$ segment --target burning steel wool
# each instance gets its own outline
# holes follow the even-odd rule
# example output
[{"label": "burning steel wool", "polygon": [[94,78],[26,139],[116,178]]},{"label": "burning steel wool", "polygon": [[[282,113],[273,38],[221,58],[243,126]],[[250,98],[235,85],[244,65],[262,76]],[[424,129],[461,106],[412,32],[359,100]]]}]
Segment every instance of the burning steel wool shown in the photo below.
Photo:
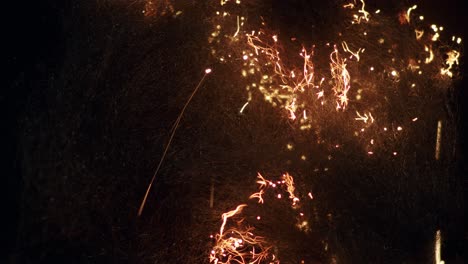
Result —
[{"label": "burning steel wool", "polygon": [[[318,138],[318,144],[329,144],[331,149],[338,149],[351,140],[360,145],[363,157],[397,157],[402,151],[403,142],[424,119],[425,100],[434,94],[445,95],[458,75],[458,69],[462,39],[456,36],[447,39],[443,37],[444,27],[433,24],[427,24],[423,15],[418,14],[416,4],[403,11],[395,18],[387,14],[385,10],[369,10],[364,1],[346,1],[341,5],[346,21],[336,22],[342,27],[331,39],[315,43],[301,40],[302,36],[286,36],[275,33],[265,17],[258,18],[248,12],[244,1],[221,1],[213,17],[214,29],[208,39],[213,57],[220,63],[228,64],[238,72],[247,92],[247,100],[239,109],[240,114],[247,114],[247,110],[255,107],[254,98],[260,97],[268,104],[281,110],[293,127],[303,133],[309,132]],[[237,225],[224,230],[233,216],[240,217],[241,210],[248,205],[242,204],[234,210],[222,215],[223,222],[220,231],[214,238],[215,245],[209,257],[212,263],[279,263],[278,257],[273,254],[267,238],[255,236],[255,225],[238,220]],[[266,207],[264,196],[268,189],[284,188],[293,208],[298,209],[301,199],[296,196],[293,177],[286,173],[280,181],[270,181],[258,174],[259,191],[249,197]],[[440,136],[442,128],[442,120],[433,125],[437,132],[437,141],[435,145],[435,160],[440,158]],[[321,134],[332,129],[339,129],[339,136],[332,137]],[[304,232],[308,230],[307,223],[299,221],[296,226]],[[284,193],[278,192],[277,199],[283,198]],[[298,211],[298,220],[305,213]],[[306,156],[302,154],[301,159],[306,161]],[[254,108],[248,114],[255,114]],[[292,145],[288,145],[288,150],[292,150]],[[310,192],[307,197],[313,198]]]},{"label": "burning steel wool", "polygon": [[[443,26],[425,24],[424,17],[416,12],[416,5],[402,11],[397,19],[390,19],[380,10],[366,10],[365,1],[356,1],[342,4],[344,11],[348,13],[349,20],[333,39],[323,44],[305,43],[299,47],[300,37],[293,37],[289,40],[280,40],[280,36],[274,34],[263,19],[248,18],[261,21],[257,27],[248,24],[246,15],[242,14],[242,1],[221,1],[219,10],[214,17],[215,28],[209,39],[214,57],[221,63],[229,63],[239,68],[240,76],[246,82],[247,100],[240,108],[240,114],[244,113],[251,105],[252,98],[258,93],[263,95],[263,99],[274,107],[279,107],[290,120],[292,125],[302,130],[311,130],[317,133],[329,126],[331,119],[343,124],[339,127],[364,145],[364,153],[371,155],[378,153],[396,156],[399,149],[381,148],[402,140],[405,128],[411,126],[420,118],[422,102],[426,95],[433,93],[445,94],[451,85],[453,78],[457,76],[462,38],[453,36],[448,40],[442,38]],[[331,144],[339,144],[339,139]]]},{"label": "burning steel wool", "polygon": [[[222,214],[222,223],[218,234],[211,236],[215,240],[215,245],[212,249],[210,255],[210,262],[222,264],[221,263],[280,263],[277,257],[273,252],[273,246],[269,246],[267,238],[255,235],[255,227],[245,221],[245,219],[240,217],[242,211],[248,204],[240,204],[233,210]],[[276,181],[265,179],[259,172],[257,176],[258,192],[251,194],[249,199],[257,199],[258,203],[263,205],[265,202],[263,195],[271,192],[270,196],[280,200],[286,197],[290,199],[290,206],[297,214],[298,223],[296,225],[297,229],[307,232],[308,228],[308,223],[304,214],[301,210],[300,199],[296,195],[294,182],[294,178],[288,173],[283,174],[281,178]],[[304,200],[313,200],[311,192],[304,196]],[[259,214],[255,219],[262,222],[262,218]],[[237,221],[232,220],[234,217],[238,217]],[[232,225],[233,221],[237,225]]]},{"label": "burning steel wool", "polygon": [[[311,138],[329,152],[312,159],[302,152],[299,159],[312,164],[314,159],[333,159],[333,153],[346,152],[349,145],[358,146],[360,156],[366,158],[391,160],[408,150],[404,147],[417,132],[425,129],[420,123],[428,122],[426,113],[432,99],[449,93],[453,83],[459,76],[458,70],[462,39],[456,36],[445,39],[443,26],[427,24],[423,15],[418,13],[416,4],[394,16],[381,9],[371,10],[363,0],[344,1],[337,11],[340,15],[335,27],[330,28],[328,37],[282,32],[276,32],[268,16],[261,16],[249,11],[249,1],[233,0],[215,0],[216,9],[211,19],[213,29],[208,39],[209,46],[214,63],[229,65],[231,71],[240,73],[235,83],[246,90],[246,101],[238,107],[240,115],[255,114],[255,105],[265,103],[279,109],[294,131]],[[254,221],[248,221],[243,214],[248,205],[240,204],[236,208],[221,215],[222,223],[218,233],[212,237],[214,244],[209,255],[210,263],[221,264],[237,263],[241,264],[280,263],[281,254],[272,239],[258,235],[256,226],[261,222],[266,226],[271,219],[257,215]],[[249,196],[258,206],[267,207],[266,197],[290,201],[290,210],[297,222],[293,225],[302,233],[310,233],[310,211],[302,210],[304,202],[315,200],[311,191],[304,195],[297,192],[294,178],[287,172],[279,180],[268,180],[259,173],[257,177],[258,191]],[[172,3],[167,1],[147,1],[143,13],[147,16],[173,14],[174,10]],[[441,140],[443,121],[438,119],[434,126],[437,133],[434,150],[435,161],[441,159]],[[214,186],[212,182],[209,207],[213,208]],[[293,151],[295,145],[287,144],[287,151]],[[140,210],[140,215],[151,185],[150,184]],[[327,214],[328,221],[332,222],[333,214]],[[202,83],[202,79],[184,108]],[[328,251],[328,243],[324,241],[324,251]],[[331,256],[332,262],[336,262],[336,256]],[[296,178],[296,182],[302,182],[302,178]],[[326,167],[322,170],[326,172],[330,169]],[[211,67],[205,75],[211,72]]]}]

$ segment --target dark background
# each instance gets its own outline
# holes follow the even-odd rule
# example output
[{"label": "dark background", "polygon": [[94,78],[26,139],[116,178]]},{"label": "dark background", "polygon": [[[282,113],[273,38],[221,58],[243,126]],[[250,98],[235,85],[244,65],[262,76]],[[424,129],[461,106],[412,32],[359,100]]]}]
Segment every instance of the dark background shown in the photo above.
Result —
[{"label": "dark background", "polygon": [[[18,224],[20,220],[21,194],[24,187],[21,153],[26,146],[19,143],[20,133],[30,97],[47,88],[50,83],[50,79],[60,75],[61,68],[67,55],[67,42],[70,38],[70,25],[77,26],[76,21],[70,21],[70,15],[79,6],[68,1],[48,1],[10,1],[3,9],[4,28],[2,42],[4,56],[2,74],[4,79],[0,95],[1,117],[2,125],[0,138],[3,157],[1,161],[2,174],[6,182],[5,186],[7,190],[2,216],[6,221],[2,235],[5,244],[0,262],[7,263],[11,256],[18,253],[14,251],[18,242]],[[438,22],[449,30],[458,34],[466,41],[466,35],[464,27],[466,20],[461,0],[451,0],[447,1],[421,1],[420,7],[427,18]],[[466,79],[458,84],[457,94],[458,106],[457,114],[460,139],[459,143],[460,149],[459,171],[464,183],[463,190],[466,191],[466,176],[468,172],[467,160],[468,150],[466,139],[468,122],[467,115],[468,111],[466,102],[467,98]],[[461,247],[466,247],[466,224],[458,227],[465,237],[465,241],[458,241],[455,245],[453,250],[459,252],[463,251]],[[467,71],[462,57],[462,69],[465,76]],[[288,4],[284,4],[285,9],[287,13]]]}]

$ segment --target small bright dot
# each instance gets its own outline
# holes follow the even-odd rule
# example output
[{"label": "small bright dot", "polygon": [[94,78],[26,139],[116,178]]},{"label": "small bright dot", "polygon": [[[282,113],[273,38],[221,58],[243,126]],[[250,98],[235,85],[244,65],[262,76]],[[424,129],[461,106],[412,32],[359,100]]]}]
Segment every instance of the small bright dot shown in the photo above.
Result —
[{"label": "small bright dot", "polygon": [[371,139],[370,143],[373,145],[374,143],[374,139]]},{"label": "small bright dot", "polygon": [[282,197],[281,193],[280,195],[279,193],[277,196],[278,199],[281,199]]},{"label": "small bright dot", "polygon": [[387,129],[388,128],[384,127],[384,131],[387,131]]},{"label": "small bright dot", "polygon": [[363,128],[362,127],[361,132],[364,132],[366,130]]},{"label": "small bright dot", "polygon": [[305,161],[306,159],[306,157],[307,156],[303,155],[300,157],[302,158],[300,159]]},{"label": "small bright dot", "polygon": [[397,154],[397,152],[393,152],[393,155],[396,156]]},{"label": "small bright dot", "polygon": [[419,16],[419,18],[421,21],[424,20],[424,16]]},{"label": "small bright dot", "polygon": [[368,152],[369,155],[373,155],[374,153],[371,151]]},{"label": "small bright dot", "polygon": [[259,220],[262,218],[259,216],[257,216],[256,219]]},{"label": "small bright dot", "polygon": [[399,131],[401,131],[403,128],[400,126],[398,126],[397,129]]},{"label": "small bright dot", "polygon": [[370,70],[373,71],[374,71],[374,67],[370,67]]},{"label": "small bright dot", "polygon": [[291,144],[287,144],[287,148],[288,150],[292,150],[293,149],[293,145]]},{"label": "small bright dot", "polygon": [[459,37],[458,37],[456,42],[458,43],[456,44],[460,44],[462,41],[463,40]]},{"label": "small bright dot", "polygon": [[381,13],[380,12],[380,9],[379,9],[374,12],[377,14]]},{"label": "small bright dot", "polygon": [[418,120],[417,116],[416,118],[413,118],[412,121],[414,122]]},{"label": "small bright dot", "polygon": [[417,85],[414,83],[410,86],[413,88]]},{"label": "small bright dot", "polygon": [[244,55],[243,58],[244,60],[248,60],[248,55]]},{"label": "small bright dot", "polygon": [[304,214],[302,213],[300,213],[300,216],[304,216]]},{"label": "small bright dot", "polygon": [[212,69],[208,68],[205,70],[206,75],[207,74],[208,74],[212,72]]},{"label": "small bright dot", "polygon": [[391,73],[392,76],[397,76],[397,73],[394,69]]}]

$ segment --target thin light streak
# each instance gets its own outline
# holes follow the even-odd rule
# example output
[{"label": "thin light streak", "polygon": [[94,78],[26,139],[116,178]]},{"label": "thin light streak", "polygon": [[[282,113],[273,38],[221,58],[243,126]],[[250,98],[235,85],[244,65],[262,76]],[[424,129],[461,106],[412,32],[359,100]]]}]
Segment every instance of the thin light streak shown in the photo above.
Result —
[{"label": "thin light streak", "polygon": [[249,103],[250,102],[246,102],[242,107],[239,112],[241,113],[239,114],[243,114],[243,112]]},{"label": "thin light streak", "polygon": [[406,13],[406,17],[405,17],[407,21],[407,23],[410,23],[411,19],[411,12],[417,8],[417,5],[413,5],[412,7],[408,8],[407,12]]},{"label": "thin light streak", "polygon": [[210,208],[213,208],[214,204],[214,181],[215,180],[211,179],[210,192],[210,200],[209,202]]},{"label": "thin light streak", "polygon": [[435,150],[435,159],[438,160],[439,160],[440,156],[441,141],[442,133],[442,120],[439,120],[437,126],[437,134]]},{"label": "thin light streak", "polygon": [[236,38],[239,33],[240,29],[240,20],[238,15],[237,17],[237,29],[234,35],[233,34],[233,38]]},{"label": "thin light streak", "polygon": [[235,215],[240,213],[241,212],[243,208],[247,206],[246,204],[243,204],[239,205],[233,210],[222,214],[223,223],[222,224],[220,228],[220,232],[219,235],[222,236],[227,220],[231,217]]},{"label": "thin light streak", "polygon": [[151,180],[148,186],[145,194],[139,208],[138,212],[138,216],[141,216],[148,197],[149,193],[159,171],[162,165],[168,150],[171,144],[180,122],[187,107],[191,101],[192,99],[199,89],[204,81],[206,77],[211,71],[211,69],[206,69],[205,73],[197,85],[185,104],[173,126],[171,134],[168,142],[165,148],[162,156],[155,171]]}]

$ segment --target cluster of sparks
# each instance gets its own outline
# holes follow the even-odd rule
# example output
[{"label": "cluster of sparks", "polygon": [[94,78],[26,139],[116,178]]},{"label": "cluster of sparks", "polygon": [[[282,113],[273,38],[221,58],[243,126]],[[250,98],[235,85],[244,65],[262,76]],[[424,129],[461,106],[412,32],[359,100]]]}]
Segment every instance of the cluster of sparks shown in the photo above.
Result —
[{"label": "cluster of sparks", "polygon": [[[395,90],[404,80],[404,85],[415,91],[418,89],[418,79],[431,79],[451,83],[453,77],[457,75],[460,53],[461,38],[453,36],[450,45],[441,42],[442,27],[435,25],[427,26],[423,24],[424,16],[416,14],[417,5],[402,11],[396,22],[408,32],[412,31],[413,39],[417,44],[412,55],[399,55],[396,50],[398,45],[388,40],[382,32],[373,32],[373,25],[378,25],[383,17],[381,10],[368,11],[364,0],[343,3],[343,8],[351,14],[351,27],[355,27],[350,35],[339,33],[338,39],[321,46],[303,45],[291,59],[291,53],[286,51],[278,35],[269,33],[266,23],[262,22],[260,28],[247,28],[247,16],[240,11],[242,4],[240,0],[220,0],[220,8],[213,18],[215,27],[208,40],[212,47],[212,54],[219,62],[237,64],[240,60],[241,76],[246,82],[247,100],[239,110],[242,115],[253,99],[253,94],[259,92],[268,103],[283,110],[288,118],[302,130],[311,130],[327,124],[330,115],[344,115],[353,128],[353,134],[363,138],[367,155],[374,155],[379,135],[382,142],[386,134],[393,139],[402,136],[403,127],[419,120],[417,113],[410,117],[404,117],[399,124],[385,118],[387,109],[378,103],[386,98],[379,90],[378,81],[382,79],[389,80],[384,84],[392,86]],[[210,261],[214,263],[279,263],[278,259],[270,251],[271,247],[265,246],[267,242],[264,238],[255,236],[253,227],[224,229],[231,217],[238,216],[246,205],[244,204],[231,211],[222,215],[223,222],[220,231],[215,237],[215,245],[210,254]],[[291,200],[291,207],[297,210],[300,199],[296,196],[293,177],[285,173],[281,180],[276,182],[267,180],[258,173],[259,191],[249,196],[260,204],[264,204],[264,195],[268,188],[283,186]],[[374,65],[375,56],[366,52],[376,47],[382,54],[382,60]],[[366,40],[353,43],[353,39],[345,39],[353,34]],[[307,222],[299,222],[296,226],[304,231],[308,231]],[[441,125],[439,120],[437,131],[439,144]],[[389,154],[393,156],[399,155],[397,150],[390,150]],[[436,146],[436,160],[438,158],[440,146]],[[283,194],[278,193],[276,198],[281,199]],[[312,193],[308,193],[308,198],[313,199]],[[366,94],[375,95],[365,99]],[[296,36],[290,41],[297,41]]]},{"label": "cluster of sparks", "polygon": [[144,3],[144,7],[142,11],[143,14],[147,17],[151,17],[164,16],[169,15],[175,13],[175,10],[171,0],[145,0]]},{"label": "cluster of sparks", "polygon": [[[255,235],[255,228],[247,224],[245,219],[240,217],[243,209],[249,205],[246,204],[240,204],[233,210],[222,214],[222,223],[218,234],[210,237],[215,240],[215,244],[210,253],[210,262],[217,264],[223,264],[236,263],[243,264],[247,263],[256,264],[264,263],[275,264],[280,263],[279,259],[272,252],[272,248],[264,237]],[[275,181],[266,179],[259,172],[257,176],[258,191],[249,196],[249,199],[256,199],[258,204],[265,204],[264,195],[270,190],[275,190],[274,197],[277,199],[282,199],[287,196],[291,204],[291,208],[298,212],[296,228],[305,232],[309,231],[308,222],[305,220],[304,213],[300,211],[300,204],[301,199],[297,196],[294,183],[294,178],[288,173],[283,174],[281,178]],[[312,200],[314,196],[309,191],[305,199]],[[256,220],[259,221],[263,218],[257,215]],[[231,220],[235,217],[239,218],[237,221]],[[235,227],[231,224],[235,221]]]},{"label": "cluster of sparks", "polygon": [[[415,45],[410,55],[398,50],[404,43],[398,43],[377,29],[388,17],[380,10],[369,11],[364,0],[346,1],[342,6],[350,15],[350,26],[339,32],[334,40],[321,45],[303,44],[301,48],[291,52],[285,48],[291,46],[271,31],[262,18],[260,25],[247,25],[248,17],[241,0],[214,0],[219,7],[212,19],[215,26],[208,39],[211,49],[211,54],[218,62],[237,65],[247,92],[247,100],[240,108],[240,115],[244,113],[253,100],[255,94],[260,94],[267,103],[282,110],[293,125],[302,130],[312,130],[316,132],[327,125],[331,117],[341,116],[344,121],[343,130],[359,138],[365,145],[365,155],[373,155],[386,138],[399,139],[403,134],[404,127],[419,121],[418,113],[407,115],[398,120],[390,120],[387,113],[394,109],[383,102],[387,100],[383,90],[394,89],[395,94],[402,85],[415,94],[422,93],[419,80],[435,80],[449,84],[457,75],[462,39],[453,35],[450,45],[441,41],[443,27],[435,25],[428,26],[423,23],[424,16],[416,14],[417,6],[412,6],[400,13],[396,23],[404,33],[408,34]],[[210,262],[217,264],[239,263],[244,264],[279,263],[278,257],[272,253],[272,247],[266,238],[255,235],[255,227],[241,216],[246,204],[241,204],[231,211],[222,214],[222,222],[219,232],[213,237],[214,245],[210,253]],[[270,189],[282,190],[276,192],[276,199],[290,198],[291,208],[297,212],[297,228],[305,232],[310,229],[300,209],[301,196],[297,195],[293,177],[286,172],[279,181],[266,180],[260,173],[257,177],[258,191],[249,196],[261,205],[265,204],[265,195]],[[162,15],[175,12],[170,0],[145,0],[144,16]],[[436,159],[439,159],[442,124],[439,120],[437,127]],[[386,152],[393,156],[398,155],[398,150],[392,149]],[[310,192],[301,199],[314,199]],[[336,149],[342,144],[330,142]],[[297,36],[290,39],[296,44]]]},{"label": "cluster of sparks", "polygon": [[[320,46],[310,44],[291,54],[285,50],[287,43],[281,42],[278,35],[269,33],[266,23],[262,22],[259,29],[252,30],[246,25],[247,17],[240,12],[241,1],[221,1],[220,11],[216,12],[214,30],[209,38],[209,43],[213,46],[212,55],[222,63],[236,64],[241,60],[241,77],[246,81],[247,100],[240,108],[240,114],[244,113],[251,103],[254,93],[258,92],[263,95],[264,100],[273,106],[281,108],[287,117],[302,130],[312,130],[316,132],[328,122],[331,116],[342,116],[346,119],[363,123],[346,123],[354,130],[349,133],[362,138],[368,155],[374,154],[377,143],[383,144],[386,131],[394,133],[387,135],[401,134],[403,127],[411,124],[419,119],[417,111],[412,117],[403,117],[398,124],[386,117],[388,111],[394,111],[384,104],[386,98],[382,91],[384,86],[394,87],[396,93],[402,81],[415,94],[421,92],[420,81],[430,79],[450,83],[457,73],[460,55],[461,38],[453,36],[450,45],[441,42],[441,35],[444,28],[436,25],[427,26],[423,24],[424,16],[415,14],[417,6],[415,5],[402,12],[396,22],[400,25],[402,32],[411,32],[416,45],[411,54],[400,54],[398,50],[404,43],[397,43],[402,40],[388,39],[383,32],[377,32],[376,26],[381,24],[385,17],[380,10],[372,11],[366,10],[366,3],[361,0],[343,4],[343,8],[351,14],[351,27],[347,28],[348,34],[339,33],[337,39]],[[381,59],[375,60],[376,52],[380,52]],[[397,150],[389,150],[389,155],[396,155]],[[229,4],[236,8],[229,9]],[[222,45],[222,49],[214,48]],[[380,139],[374,137],[381,134]],[[297,41],[295,36],[291,41]],[[357,39],[365,41],[353,41]]]}]

